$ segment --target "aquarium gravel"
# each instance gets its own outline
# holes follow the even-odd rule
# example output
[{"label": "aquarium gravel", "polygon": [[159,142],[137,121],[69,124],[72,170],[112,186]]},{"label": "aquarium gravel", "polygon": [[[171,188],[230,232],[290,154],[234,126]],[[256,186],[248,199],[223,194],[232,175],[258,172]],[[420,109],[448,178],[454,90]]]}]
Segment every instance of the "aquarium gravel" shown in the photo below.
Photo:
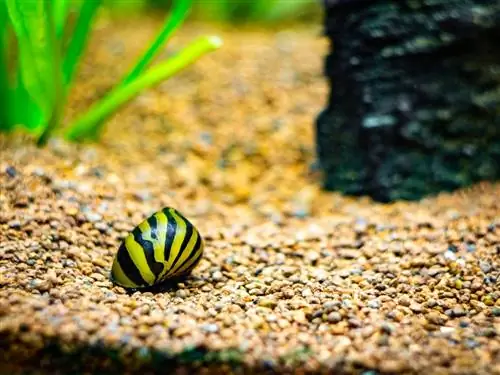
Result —
[{"label": "aquarium gravel", "polygon": [[[241,28],[234,30],[191,24],[169,43],[167,55],[197,34],[216,31],[225,41],[224,48],[149,93],[145,93],[110,121],[101,143],[77,146],[53,138],[44,150],[19,135],[1,139],[0,178],[0,373],[128,373],[201,374],[264,373],[443,374],[500,374],[500,185],[488,184],[411,203],[377,204],[365,198],[356,199],[322,191],[314,157],[313,119],[324,104],[327,90],[321,71],[326,45],[318,29],[298,28],[275,32]],[[131,293],[109,281],[110,266],[121,240],[144,218],[165,206],[175,207],[193,222],[205,239],[204,257],[187,280],[157,290]],[[101,20],[71,98],[68,118],[100,96],[128,66],[154,32],[156,24],[135,20]]]}]

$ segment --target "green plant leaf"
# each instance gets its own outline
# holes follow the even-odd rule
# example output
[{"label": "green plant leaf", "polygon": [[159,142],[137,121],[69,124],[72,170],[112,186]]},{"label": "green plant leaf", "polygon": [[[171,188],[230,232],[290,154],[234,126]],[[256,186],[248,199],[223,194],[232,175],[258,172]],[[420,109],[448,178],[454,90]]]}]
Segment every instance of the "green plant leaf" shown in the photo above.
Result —
[{"label": "green plant leaf", "polygon": [[56,98],[55,78],[58,67],[54,63],[54,58],[58,53],[53,32],[53,23],[50,0],[31,1],[15,0],[6,0],[9,16],[17,38],[19,49],[19,69],[23,85],[30,96],[48,118],[51,115]]},{"label": "green plant leaf", "polygon": [[300,14],[305,13],[310,13],[319,8],[318,4],[312,0],[298,0],[290,1],[282,0],[278,0],[273,2],[269,8],[266,13],[266,19],[270,21],[274,21],[286,19],[296,19]]},{"label": "green plant leaf", "polygon": [[173,8],[169,15],[164,23],[162,28],[155,39],[148,48],[138,60],[133,68],[125,76],[120,83],[119,86],[124,86],[136,79],[148,66],[157,55],[161,52],[162,48],[173,35],[175,32],[181,25],[188,15],[191,8],[192,0],[173,0]]},{"label": "green plant leaf", "polygon": [[7,57],[6,55],[7,49],[8,16],[5,2],[1,2],[0,5],[0,131],[7,131],[11,129],[13,125],[10,120],[9,111],[10,113],[9,102],[10,94],[9,83]]},{"label": "green plant leaf", "polygon": [[[279,0],[255,0],[253,3],[253,7],[249,13],[249,18],[254,20],[267,19],[268,15],[276,5],[276,3],[279,3]],[[286,1],[287,6],[293,6],[296,0],[292,1]]]},{"label": "green plant leaf", "polygon": [[65,86],[67,91],[72,82],[79,62],[88,40],[94,18],[101,3],[101,0],[87,0],[82,2],[78,19],[63,62],[63,73]]},{"label": "green plant leaf", "polygon": [[91,138],[96,139],[101,130],[103,122],[113,113],[145,89],[152,87],[169,78],[191,64],[205,54],[218,48],[222,45],[221,39],[217,37],[203,37],[192,43],[179,53],[168,60],[153,67],[125,86],[120,86],[111,91],[108,95],[95,105],[84,115],[73,123],[68,129],[66,134],[66,138],[71,140],[78,141]]},{"label": "green plant leaf", "polygon": [[13,126],[20,125],[27,129],[31,133],[38,133],[46,124],[46,116],[40,107],[34,101],[27,91],[19,74],[17,78],[16,86],[10,91],[8,104],[9,106],[9,119]]},{"label": "green plant leaf", "polygon": [[174,33],[180,26],[186,18],[191,8],[192,0],[174,0],[172,11],[164,24],[162,29],[159,33],[154,41],[150,46],[143,54],[134,67],[122,80],[121,85],[125,85],[137,78],[147,67],[151,62],[160,52],[165,43],[171,38]]},{"label": "green plant leaf", "polygon": [[56,36],[59,38],[61,38],[64,32],[65,24],[66,26],[66,21],[70,6],[70,0],[53,0],[53,7]]}]

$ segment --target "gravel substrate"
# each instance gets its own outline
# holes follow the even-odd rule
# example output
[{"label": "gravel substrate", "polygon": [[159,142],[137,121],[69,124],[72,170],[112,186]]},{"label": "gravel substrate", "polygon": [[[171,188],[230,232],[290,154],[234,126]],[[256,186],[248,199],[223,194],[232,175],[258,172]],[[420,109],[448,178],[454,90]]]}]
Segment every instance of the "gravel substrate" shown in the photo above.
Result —
[{"label": "gravel substrate", "polygon": [[[180,75],[144,95],[111,120],[101,143],[75,147],[55,138],[46,149],[37,149],[24,137],[1,138],[0,181],[0,373],[56,373],[56,368],[71,373],[150,373],[194,373],[194,368],[204,367],[198,373],[353,373],[500,374],[500,185],[480,185],[466,191],[429,198],[417,203],[376,204],[367,199],[355,199],[319,191],[320,181],[314,166],[313,123],[328,95],[322,73],[322,61],[327,43],[319,37],[319,29],[296,29],[277,32],[257,30],[215,30],[225,41],[225,46]],[[112,260],[121,239],[146,216],[165,206],[174,206],[196,225],[206,240],[205,258],[186,281],[151,291],[130,293],[108,281]],[[101,21],[73,96],[69,117],[101,95],[129,65],[159,23],[141,20]],[[172,41],[168,53],[199,34],[215,31],[207,26],[191,25]]]}]

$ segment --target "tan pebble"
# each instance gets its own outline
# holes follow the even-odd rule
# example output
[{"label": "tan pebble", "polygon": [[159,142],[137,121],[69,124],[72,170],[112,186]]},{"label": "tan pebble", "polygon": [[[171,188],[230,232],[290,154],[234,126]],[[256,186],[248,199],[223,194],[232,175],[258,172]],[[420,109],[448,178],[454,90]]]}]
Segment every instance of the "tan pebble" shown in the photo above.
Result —
[{"label": "tan pebble", "polygon": [[42,292],[48,291],[52,287],[51,283],[47,280],[36,279],[34,280],[33,280],[32,284],[34,288]]},{"label": "tan pebble", "polygon": [[222,329],[220,333],[221,337],[226,338],[226,339],[234,337],[234,333],[232,329],[226,328],[224,329]]},{"label": "tan pebble", "polygon": [[413,312],[417,313],[421,313],[423,310],[421,305],[417,303],[411,303],[409,307]]},{"label": "tan pebble", "polygon": [[429,322],[433,324],[440,325],[444,324],[447,320],[447,319],[446,315],[440,313],[435,311],[431,311],[425,315],[425,317]]},{"label": "tan pebble", "polygon": [[380,367],[383,372],[392,373],[400,373],[406,369],[407,368],[406,364],[402,361],[398,360],[387,359],[387,360],[381,362]]},{"label": "tan pebble", "polygon": [[100,258],[94,258],[96,259],[92,259],[92,264],[93,264],[100,267],[105,267],[109,266],[108,262],[104,261],[104,259]]},{"label": "tan pebble", "polygon": [[307,288],[303,290],[301,294],[302,294],[303,297],[309,297],[313,295],[312,291],[310,290],[312,289]]},{"label": "tan pebble", "polygon": [[258,316],[254,316],[251,320],[254,328],[260,328],[264,326],[265,325],[265,321],[262,317]]},{"label": "tan pebble", "polygon": [[260,296],[265,294],[264,289],[256,288],[254,289],[252,289],[247,292],[251,295]]},{"label": "tan pebble", "polygon": [[436,306],[437,305],[437,301],[431,298],[429,299],[428,299],[425,305],[430,308],[432,308]]},{"label": "tan pebble", "polygon": [[242,309],[239,305],[233,304],[228,307],[228,312],[233,314],[236,313],[241,312],[242,310]]},{"label": "tan pebble", "polygon": [[403,296],[399,298],[398,303],[403,306],[408,307],[410,306],[411,302],[411,301],[407,296]]},{"label": "tan pebble", "polygon": [[98,281],[102,281],[106,279],[107,278],[103,275],[98,273],[93,273],[89,276],[93,279]]},{"label": "tan pebble", "polygon": [[330,313],[329,313],[327,317],[327,320],[331,323],[337,323],[341,321],[342,319],[341,313],[334,311]]},{"label": "tan pebble", "polygon": [[217,271],[212,274],[212,279],[215,281],[219,281],[223,280],[223,276],[222,272],[218,271]]},{"label": "tan pebble", "polygon": [[186,326],[182,326],[174,330],[173,335],[176,337],[181,337],[186,335],[190,333],[192,330],[191,328]]},{"label": "tan pebble", "polygon": [[79,267],[80,270],[83,275],[88,276],[92,274],[93,268],[91,264],[92,263],[82,263]]},{"label": "tan pebble", "polygon": [[89,254],[87,254],[86,250],[78,250],[77,255],[78,259],[79,259],[83,262],[90,262],[91,260],[91,258]]},{"label": "tan pebble", "polygon": [[212,288],[210,285],[206,284],[207,285],[203,285],[201,288],[201,291],[205,292],[209,292],[213,289]]},{"label": "tan pebble", "polygon": [[274,299],[266,298],[262,298],[258,301],[258,305],[263,307],[272,308],[276,307],[277,303]]},{"label": "tan pebble", "polygon": [[293,317],[294,321],[298,322],[299,323],[306,323],[307,321],[306,316],[304,312],[305,311],[299,310],[293,312]]},{"label": "tan pebble", "polygon": [[278,326],[282,329],[289,327],[290,325],[289,321],[285,319],[278,319],[277,322]]}]

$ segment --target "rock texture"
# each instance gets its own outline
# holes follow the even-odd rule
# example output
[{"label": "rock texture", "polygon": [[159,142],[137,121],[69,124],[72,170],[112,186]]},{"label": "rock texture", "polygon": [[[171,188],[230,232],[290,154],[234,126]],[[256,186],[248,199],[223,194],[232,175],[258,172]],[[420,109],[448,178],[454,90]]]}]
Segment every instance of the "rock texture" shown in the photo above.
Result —
[{"label": "rock texture", "polygon": [[328,106],[317,118],[317,150],[321,165],[326,175],[324,187],[355,195],[369,195],[380,201],[390,201],[400,199],[419,199],[428,194],[452,190],[480,180],[494,180],[500,177],[500,27],[500,3],[495,0],[347,0],[326,1],[326,33],[332,44],[332,49],[326,60],[326,74],[332,86]]}]

